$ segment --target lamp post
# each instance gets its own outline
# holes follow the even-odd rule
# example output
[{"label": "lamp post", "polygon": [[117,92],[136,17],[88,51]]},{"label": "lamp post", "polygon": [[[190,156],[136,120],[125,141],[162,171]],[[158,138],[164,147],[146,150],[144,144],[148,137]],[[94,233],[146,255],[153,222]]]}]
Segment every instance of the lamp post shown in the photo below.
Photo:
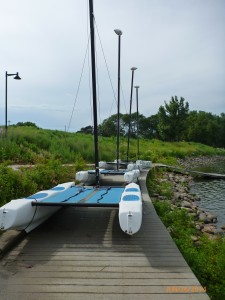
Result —
[{"label": "lamp post", "polygon": [[137,109],[137,121],[136,119],[137,123],[137,157],[138,161],[140,158],[139,143],[139,114],[138,99],[138,92],[139,86],[135,86],[134,88],[136,89],[136,103],[137,107],[136,105]]},{"label": "lamp post", "polygon": [[119,150],[120,132],[120,63],[121,43],[121,39],[122,31],[119,29],[115,29],[114,31],[118,36],[118,88],[117,111],[117,171],[119,168]]},{"label": "lamp post", "polygon": [[18,76],[18,72],[14,74],[8,74],[6,70],[5,79],[5,90],[6,88],[5,93],[5,134],[7,137],[7,126],[8,126],[7,122],[8,124],[7,119],[7,104],[8,106],[7,101],[7,80],[8,76],[15,76],[14,79],[19,80],[21,79],[19,75]]},{"label": "lamp post", "polygon": [[127,164],[128,162],[129,156],[130,140],[131,123],[131,116],[132,102],[133,86],[134,71],[138,68],[134,67],[132,67],[131,69],[132,73],[131,86],[130,104],[129,117],[129,121],[128,136],[127,154]]}]

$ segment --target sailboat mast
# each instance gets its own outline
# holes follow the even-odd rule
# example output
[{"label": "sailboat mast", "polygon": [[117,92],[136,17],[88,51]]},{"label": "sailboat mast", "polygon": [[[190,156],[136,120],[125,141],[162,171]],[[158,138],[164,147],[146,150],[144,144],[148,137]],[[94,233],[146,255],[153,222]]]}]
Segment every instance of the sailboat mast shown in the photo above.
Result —
[{"label": "sailboat mast", "polygon": [[97,110],[97,103],[96,82],[96,77],[95,56],[95,44],[94,23],[94,19],[93,4],[93,0],[89,0],[89,5],[90,25],[91,46],[91,52],[92,72],[92,83],[93,103],[93,108],[94,128],[94,140],[95,160],[95,165],[96,181],[96,185],[99,185],[99,165],[98,144],[98,131]]},{"label": "sailboat mast", "polygon": [[132,67],[131,69],[132,73],[131,88],[130,103],[129,117],[129,121],[128,136],[127,154],[127,162],[128,164],[129,157],[130,141],[131,124],[131,116],[132,102],[133,86],[134,71],[138,68],[134,67]]},{"label": "sailboat mast", "polygon": [[122,31],[119,29],[114,29],[115,32],[118,36],[118,95],[117,112],[117,171],[119,168],[119,152],[120,134],[120,61],[121,43],[121,39]]}]

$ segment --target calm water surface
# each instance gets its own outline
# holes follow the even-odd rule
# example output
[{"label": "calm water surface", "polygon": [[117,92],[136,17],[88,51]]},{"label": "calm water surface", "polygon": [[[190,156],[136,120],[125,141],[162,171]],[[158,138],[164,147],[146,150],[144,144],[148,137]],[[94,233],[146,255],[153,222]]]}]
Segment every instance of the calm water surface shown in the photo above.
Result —
[{"label": "calm water surface", "polygon": [[[199,196],[201,200],[198,203],[199,207],[205,209],[205,211],[210,212],[217,215],[218,222],[217,224],[218,228],[225,224],[225,180],[219,179],[203,179],[196,178],[193,183],[191,188],[191,192]],[[225,174],[225,162],[219,162],[219,163],[194,169],[196,170],[209,173],[209,172],[216,173]]]}]

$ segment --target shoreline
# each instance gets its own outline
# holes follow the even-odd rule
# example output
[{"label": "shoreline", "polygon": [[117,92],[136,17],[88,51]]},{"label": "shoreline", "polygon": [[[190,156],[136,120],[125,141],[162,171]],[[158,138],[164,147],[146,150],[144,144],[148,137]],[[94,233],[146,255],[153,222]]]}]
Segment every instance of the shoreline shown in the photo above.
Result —
[{"label": "shoreline", "polygon": [[[193,177],[191,175],[183,174],[175,172],[164,171],[161,179],[159,180],[162,182],[169,182],[172,187],[172,197],[169,201],[173,210],[175,208],[185,209],[190,217],[192,215],[195,226],[199,233],[199,235],[206,234],[211,240],[219,236],[224,236],[225,232],[225,224],[218,228],[216,224],[217,222],[217,216],[199,207],[200,199],[198,196],[190,192],[191,185],[193,181]],[[169,199],[165,196],[160,196],[159,194],[155,194],[152,200],[158,200],[163,201]],[[199,240],[199,237],[195,236],[192,240],[197,244]]]},{"label": "shoreline", "polygon": [[192,157],[188,157],[184,159],[182,159],[178,158],[177,161],[181,166],[187,169],[190,168],[194,168],[203,167],[207,165],[211,165],[216,163],[219,162],[225,162],[225,156],[215,155],[213,156],[206,156]]}]

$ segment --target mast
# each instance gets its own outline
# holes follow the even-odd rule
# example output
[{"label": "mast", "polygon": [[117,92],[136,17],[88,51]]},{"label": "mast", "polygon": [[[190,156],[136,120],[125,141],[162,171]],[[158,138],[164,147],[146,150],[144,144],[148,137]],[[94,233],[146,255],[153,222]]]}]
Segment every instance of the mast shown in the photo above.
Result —
[{"label": "mast", "polygon": [[128,164],[129,156],[130,140],[131,122],[131,116],[132,102],[133,86],[134,71],[138,68],[134,67],[132,67],[131,69],[132,73],[131,86],[130,103],[129,117],[129,121],[128,136],[127,154],[127,162]]},{"label": "mast", "polygon": [[139,140],[139,105],[138,96],[138,92],[139,86],[135,86],[136,92],[136,99],[137,115],[137,120],[136,118],[137,124],[137,158],[139,161],[140,157],[140,153]]},{"label": "mast", "polygon": [[117,112],[117,171],[119,168],[119,152],[120,134],[120,61],[121,43],[121,39],[122,31],[119,29],[114,29],[115,32],[118,36],[118,95]]},{"label": "mast", "polygon": [[91,52],[92,72],[92,83],[93,103],[93,108],[94,128],[94,141],[95,161],[95,167],[96,181],[96,185],[99,185],[99,165],[98,144],[98,131],[97,110],[97,103],[96,82],[96,77],[95,56],[95,44],[94,23],[94,19],[93,4],[93,0],[89,0],[89,5],[90,25],[91,46]]}]

